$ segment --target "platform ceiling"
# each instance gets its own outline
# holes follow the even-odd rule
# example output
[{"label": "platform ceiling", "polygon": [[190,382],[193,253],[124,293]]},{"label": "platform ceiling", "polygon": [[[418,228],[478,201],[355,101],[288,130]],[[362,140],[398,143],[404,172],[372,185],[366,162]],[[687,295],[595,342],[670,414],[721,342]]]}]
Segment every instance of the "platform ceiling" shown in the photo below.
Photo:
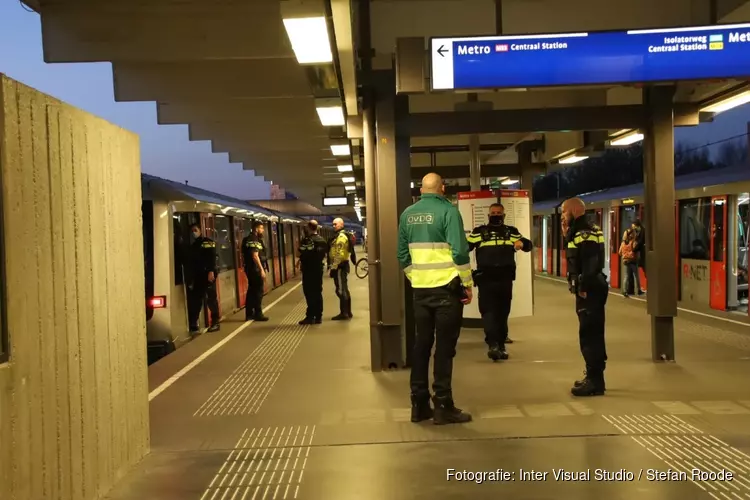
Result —
[{"label": "platform ceiling", "polygon": [[[45,61],[50,62],[112,61],[116,101],[157,101],[159,124],[189,124],[191,140],[210,140],[215,152],[229,152],[230,159],[320,207],[324,186],[342,184],[329,149],[333,137],[343,136],[345,129],[322,127],[315,110],[315,97],[340,96],[350,116],[358,114],[355,50],[357,5],[350,0],[328,0],[329,29],[335,36],[335,64],[311,67],[299,66],[283,29],[280,0],[24,0],[41,14]],[[710,0],[630,0],[626,3],[592,0],[373,0],[370,7],[375,69],[390,68],[397,37],[495,34],[499,20],[504,34],[583,31],[710,24],[712,13]],[[495,110],[549,107],[594,106],[640,103],[641,91],[632,87],[597,88],[482,93],[478,99],[491,102]],[[480,137],[481,144],[498,146],[482,153],[482,163],[516,163],[513,145],[525,140],[539,138],[539,134],[494,134]],[[412,167],[467,166],[470,158],[466,151],[431,154],[422,149],[412,155]],[[461,94],[410,96],[410,112],[452,111],[457,103],[467,99]],[[582,132],[545,133],[546,152],[534,160],[543,161],[584,144]],[[718,22],[750,22],[750,3],[744,0],[719,0],[714,9]],[[701,85],[681,85],[677,98],[681,101],[700,101],[738,82],[714,82]],[[414,138],[412,147],[468,145],[468,136]],[[496,14],[496,3],[501,5],[501,15]]]}]

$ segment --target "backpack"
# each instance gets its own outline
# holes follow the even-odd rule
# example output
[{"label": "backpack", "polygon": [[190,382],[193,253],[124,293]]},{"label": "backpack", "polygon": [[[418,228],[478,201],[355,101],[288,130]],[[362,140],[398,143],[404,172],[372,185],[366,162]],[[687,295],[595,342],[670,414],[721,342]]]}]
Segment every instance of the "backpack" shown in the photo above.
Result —
[{"label": "backpack", "polygon": [[621,256],[624,261],[635,261],[635,254],[633,250],[633,242],[627,243],[623,242],[621,249]]}]

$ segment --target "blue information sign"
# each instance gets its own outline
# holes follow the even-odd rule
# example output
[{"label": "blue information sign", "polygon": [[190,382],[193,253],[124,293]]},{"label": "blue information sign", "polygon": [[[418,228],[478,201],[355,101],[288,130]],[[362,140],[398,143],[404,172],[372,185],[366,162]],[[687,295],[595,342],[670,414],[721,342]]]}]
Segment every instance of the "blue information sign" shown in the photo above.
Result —
[{"label": "blue information sign", "polygon": [[460,38],[435,38],[431,39],[432,88],[436,90],[455,90],[542,87],[717,79],[750,77],[750,23],[701,27],[585,33]]}]

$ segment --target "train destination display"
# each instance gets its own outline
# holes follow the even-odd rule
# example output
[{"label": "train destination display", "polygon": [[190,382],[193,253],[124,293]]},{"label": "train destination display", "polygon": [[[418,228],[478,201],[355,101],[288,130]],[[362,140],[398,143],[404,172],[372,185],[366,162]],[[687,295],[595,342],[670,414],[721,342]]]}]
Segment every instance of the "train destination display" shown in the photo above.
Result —
[{"label": "train destination display", "polygon": [[750,77],[750,23],[699,27],[583,33],[453,38],[431,38],[432,90],[459,90],[509,88],[550,87],[577,85],[620,84]]}]

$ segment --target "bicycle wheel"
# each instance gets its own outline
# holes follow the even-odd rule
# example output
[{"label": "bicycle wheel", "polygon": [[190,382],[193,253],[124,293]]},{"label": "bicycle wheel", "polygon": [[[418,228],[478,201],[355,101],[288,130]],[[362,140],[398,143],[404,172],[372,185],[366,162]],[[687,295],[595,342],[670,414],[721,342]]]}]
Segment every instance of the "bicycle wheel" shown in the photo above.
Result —
[{"label": "bicycle wheel", "polygon": [[355,272],[358,278],[363,279],[368,276],[368,262],[366,258],[361,258],[356,262]]}]

